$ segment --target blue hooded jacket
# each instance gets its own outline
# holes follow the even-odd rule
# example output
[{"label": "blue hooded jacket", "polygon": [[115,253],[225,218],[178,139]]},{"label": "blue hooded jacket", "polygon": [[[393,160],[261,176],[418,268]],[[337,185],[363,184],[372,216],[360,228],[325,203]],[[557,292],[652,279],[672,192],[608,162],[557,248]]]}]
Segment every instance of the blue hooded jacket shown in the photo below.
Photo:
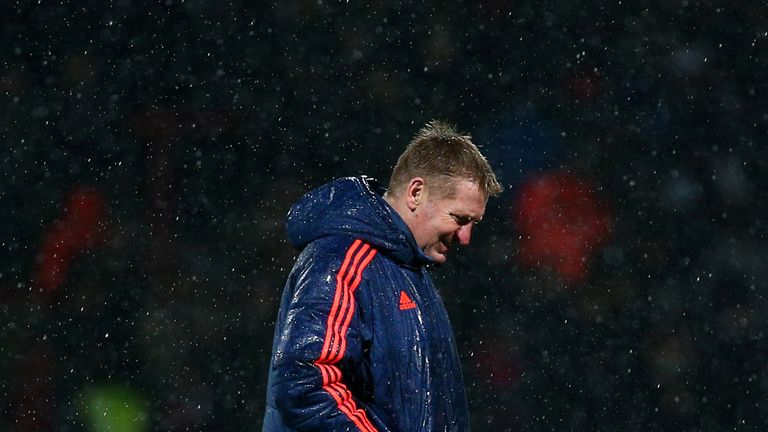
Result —
[{"label": "blue hooded jacket", "polygon": [[446,310],[425,267],[432,262],[419,248],[405,223],[381,196],[369,178],[339,178],[307,194],[290,209],[287,225],[290,240],[301,252],[287,280],[276,325],[270,369],[263,431],[396,431],[401,432],[468,431],[468,412],[458,354]]}]

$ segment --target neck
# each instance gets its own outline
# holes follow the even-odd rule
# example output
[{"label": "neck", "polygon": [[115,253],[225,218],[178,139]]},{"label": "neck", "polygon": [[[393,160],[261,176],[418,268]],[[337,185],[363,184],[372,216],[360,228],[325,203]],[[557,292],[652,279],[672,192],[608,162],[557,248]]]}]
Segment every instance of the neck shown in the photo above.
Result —
[{"label": "neck", "polygon": [[401,212],[398,209],[396,204],[396,200],[394,196],[388,191],[386,192],[385,192],[382,198],[394,209],[399,213],[402,218],[402,216]]},{"label": "neck", "polygon": [[401,218],[410,228],[409,217],[409,212],[403,200],[396,196],[392,194],[388,191],[383,195],[383,199],[396,211]]}]

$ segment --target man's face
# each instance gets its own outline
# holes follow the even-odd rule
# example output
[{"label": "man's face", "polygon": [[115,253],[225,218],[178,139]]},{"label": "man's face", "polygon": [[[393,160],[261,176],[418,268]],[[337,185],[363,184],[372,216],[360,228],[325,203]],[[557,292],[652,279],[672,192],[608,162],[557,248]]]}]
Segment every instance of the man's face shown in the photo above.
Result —
[{"label": "man's face", "polygon": [[427,193],[422,204],[417,208],[414,222],[411,228],[417,243],[427,255],[439,264],[444,263],[451,245],[457,242],[461,245],[468,245],[470,242],[473,225],[481,220],[484,214],[487,199],[481,192],[475,183],[465,180],[456,180],[455,193],[449,198]]}]

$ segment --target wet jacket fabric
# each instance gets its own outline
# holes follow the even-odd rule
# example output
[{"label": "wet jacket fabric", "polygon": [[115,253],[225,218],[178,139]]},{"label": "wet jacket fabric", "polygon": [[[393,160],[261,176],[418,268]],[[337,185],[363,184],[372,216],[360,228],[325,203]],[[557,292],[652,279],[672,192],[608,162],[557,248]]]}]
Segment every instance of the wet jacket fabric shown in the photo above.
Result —
[{"label": "wet jacket fabric", "polygon": [[386,431],[415,432],[468,430],[468,412],[458,354],[446,311],[425,266],[432,262],[417,246],[405,223],[383,199],[371,179],[350,177],[336,180],[304,195],[289,211],[287,226],[290,241],[302,251],[287,280],[276,325],[270,369],[263,431]]}]

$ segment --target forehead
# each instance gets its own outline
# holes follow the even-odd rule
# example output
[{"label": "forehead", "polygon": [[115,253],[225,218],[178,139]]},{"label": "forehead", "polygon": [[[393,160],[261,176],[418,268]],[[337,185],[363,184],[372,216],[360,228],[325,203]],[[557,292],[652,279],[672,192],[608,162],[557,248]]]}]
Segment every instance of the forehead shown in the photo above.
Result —
[{"label": "forehead", "polygon": [[458,214],[462,216],[469,216],[479,220],[484,214],[487,198],[482,192],[476,183],[466,180],[457,180],[455,184],[455,189],[452,196],[438,199],[441,204],[447,207],[450,211]]}]

